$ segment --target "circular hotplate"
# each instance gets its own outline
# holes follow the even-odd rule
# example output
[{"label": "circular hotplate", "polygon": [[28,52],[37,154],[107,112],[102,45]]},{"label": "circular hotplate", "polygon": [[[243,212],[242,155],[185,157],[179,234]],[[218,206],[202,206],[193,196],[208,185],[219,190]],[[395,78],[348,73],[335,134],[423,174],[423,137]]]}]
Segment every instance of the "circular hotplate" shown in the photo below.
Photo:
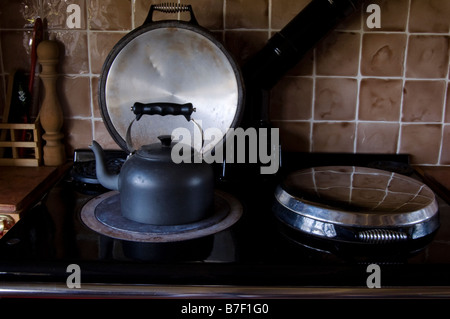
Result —
[{"label": "circular hotplate", "polygon": [[239,201],[229,194],[215,190],[214,210],[208,218],[197,222],[180,225],[166,226],[145,224],[132,221],[122,216],[120,209],[120,199],[119,192],[115,191],[108,192],[92,199],[81,209],[81,218],[85,225],[91,229],[103,235],[114,238],[129,241],[155,243],[174,242],[199,238],[217,233],[228,228],[238,221],[242,214],[242,206]]},{"label": "circular hotplate", "polygon": [[328,167],[317,167],[294,172],[287,176],[282,184],[278,186],[275,192],[276,201],[274,207],[274,212],[278,219],[287,225],[297,230],[314,236],[341,241],[376,243],[383,243],[403,241],[424,237],[435,231],[439,227],[438,214],[438,205],[434,193],[424,184],[410,177],[392,172],[369,168],[349,166],[330,166]]}]

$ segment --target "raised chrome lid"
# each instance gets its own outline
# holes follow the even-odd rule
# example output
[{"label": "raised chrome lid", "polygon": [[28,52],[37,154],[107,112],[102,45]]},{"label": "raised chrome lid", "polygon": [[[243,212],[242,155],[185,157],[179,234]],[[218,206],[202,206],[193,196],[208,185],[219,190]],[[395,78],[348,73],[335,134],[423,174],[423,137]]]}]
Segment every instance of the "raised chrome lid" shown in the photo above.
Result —
[{"label": "raised chrome lid", "polygon": [[412,178],[395,173],[376,169],[348,166],[330,166],[328,167],[319,167],[302,170],[291,173],[275,191],[276,201],[286,209],[283,213],[290,212],[290,220],[294,220],[296,215],[331,224],[355,227],[395,227],[413,225],[426,221],[438,214],[438,203],[432,190],[424,184]]},{"label": "raised chrome lid", "polygon": [[[99,100],[102,116],[108,131],[121,148],[127,151],[125,139],[127,128],[135,116],[129,109],[135,102],[146,103],[160,103],[165,102],[181,104],[192,103],[196,111],[192,116],[200,125],[204,131],[213,128],[222,132],[222,136],[211,141],[205,141],[204,154],[223,141],[221,137],[225,136],[229,128],[236,127],[240,119],[243,102],[243,87],[242,78],[237,64],[221,44],[206,30],[196,25],[180,21],[163,21],[142,26],[134,30],[121,39],[111,52],[104,63],[99,86]],[[172,133],[175,128],[184,128],[190,131],[192,138],[199,133],[181,116],[146,116],[134,125],[133,140],[137,149],[144,144],[158,143],[157,136]],[[196,150],[201,150],[201,138],[197,138],[194,146]]]}]

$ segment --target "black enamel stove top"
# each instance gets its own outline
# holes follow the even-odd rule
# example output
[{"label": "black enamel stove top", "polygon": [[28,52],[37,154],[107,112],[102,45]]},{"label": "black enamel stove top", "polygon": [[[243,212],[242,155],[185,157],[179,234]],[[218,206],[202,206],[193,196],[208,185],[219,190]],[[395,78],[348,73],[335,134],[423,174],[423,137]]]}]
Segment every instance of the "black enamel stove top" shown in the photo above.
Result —
[{"label": "black enamel stove top", "polygon": [[97,233],[85,225],[79,216],[82,209],[89,201],[108,192],[100,186],[74,176],[80,169],[76,161],[72,171],[54,186],[44,199],[24,216],[0,241],[0,281],[10,284],[49,282],[66,283],[68,265],[74,264],[80,266],[83,284],[93,283],[131,285],[179,285],[212,286],[223,285],[237,287],[366,287],[368,275],[367,266],[373,264],[380,265],[382,273],[382,286],[450,286],[450,206],[439,198],[440,220],[441,226],[436,234],[414,245],[363,247],[318,240],[301,234],[280,224],[272,213],[273,193],[276,186],[287,172],[306,167],[332,165],[352,165],[396,170],[400,173],[419,178],[408,165],[408,156],[398,155],[314,154],[285,153],[283,157],[282,168],[278,176],[267,176],[252,174],[252,169],[245,165],[228,167],[225,176],[221,176],[222,168],[217,166],[217,190],[230,194],[241,202],[243,215],[233,226],[214,234],[190,240],[162,243],[137,242],[113,238]]}]

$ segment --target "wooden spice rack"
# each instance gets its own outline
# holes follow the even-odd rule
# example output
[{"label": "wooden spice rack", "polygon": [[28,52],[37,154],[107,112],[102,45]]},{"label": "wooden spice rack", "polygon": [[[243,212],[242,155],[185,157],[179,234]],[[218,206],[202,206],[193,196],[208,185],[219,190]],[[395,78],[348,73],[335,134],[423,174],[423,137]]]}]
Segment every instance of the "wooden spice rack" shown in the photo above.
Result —
[{"label": "wooden spice rack", "polygon": [[[34,123],[0,123],[0,130],[1,134],[0,139],[0,166],[18,166],[37,167],[42,164],[42,152],[41,127],[39,119],[38,117]],[[24,141],[16,140],[16,136],[22,135],[25,130],[31,137],[29,141]],[[4,148],[12,148],[12,158],[4,158]],[[21,151],[21,149],[34,149],[34,151]]]}]

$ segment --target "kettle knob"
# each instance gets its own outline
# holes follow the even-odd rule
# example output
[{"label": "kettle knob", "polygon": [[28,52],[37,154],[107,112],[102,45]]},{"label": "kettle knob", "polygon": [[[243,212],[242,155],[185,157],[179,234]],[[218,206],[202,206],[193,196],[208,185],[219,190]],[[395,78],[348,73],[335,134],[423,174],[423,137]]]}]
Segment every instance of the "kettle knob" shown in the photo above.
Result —
[{"label": "kettle knob", "polygon": [[161,142],[162,146],[166,147],[170,147],[171,145],[172,140],[172,136],[170,135],[160,135],[162,136],[158,136],[158,138]]}]

